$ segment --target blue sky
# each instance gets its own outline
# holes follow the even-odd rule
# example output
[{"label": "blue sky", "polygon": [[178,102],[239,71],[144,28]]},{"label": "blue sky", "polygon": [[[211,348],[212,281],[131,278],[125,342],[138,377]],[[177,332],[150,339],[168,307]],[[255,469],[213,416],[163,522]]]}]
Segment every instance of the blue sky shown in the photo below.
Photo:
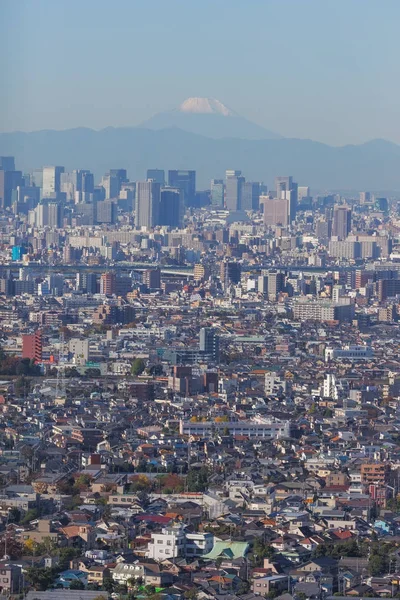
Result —
[{"label": "blue sky", "polygon": [[0,131],[86,126],[95,128],[137,124],[156,113],[176,106],[189,96],[207,96],[217,98],[244,116],[285,136],[309,138],[334,144],[357,143],[379,137],[400,143],[399,95],[400,91],[399,40],[400,0],[112,0],[0,0],[0,66],[2,77],[0,96]]}]

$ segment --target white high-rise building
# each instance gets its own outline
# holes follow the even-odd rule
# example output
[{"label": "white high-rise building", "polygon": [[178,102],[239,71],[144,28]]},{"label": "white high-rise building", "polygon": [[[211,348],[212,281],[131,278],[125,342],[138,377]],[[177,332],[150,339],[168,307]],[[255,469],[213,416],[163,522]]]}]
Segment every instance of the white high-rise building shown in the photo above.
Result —
[{"label": "white high-rise building", "polygon": [[59,193],[61,189],[61,174],[64,173],[64,167],[60,166],[45,166],[43,169],[43,178],[42,191],[43,197],[50,197],[55,194]]}]

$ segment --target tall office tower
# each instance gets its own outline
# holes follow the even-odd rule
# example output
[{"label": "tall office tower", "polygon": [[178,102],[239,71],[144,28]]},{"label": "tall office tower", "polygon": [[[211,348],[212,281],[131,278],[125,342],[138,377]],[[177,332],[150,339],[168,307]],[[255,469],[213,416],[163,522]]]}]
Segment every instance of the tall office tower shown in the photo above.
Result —
[{"label": "tall office tower", "polygon": [[[86,170],[74,170],[71,172],[67,172],[61,173],[60,180],[60,191],[66,193],[66,199],[70,201],[80,202],[83,201],[83,193],[89,194],[94,192],[94,179],[93,174]],[[85,199],[89,199],[88,195]]]},{"label": "tall office tower", "polygon": [[332,221],[328,218],[329,219],[320,218],[316,223],[315,232],[319,242],[326,245],[331,237],[332,227]]},{"label": "tall office tower", "polygon": [[209,327],[204,327],[200,329],[200,351],[205,353],[211,355],[214,361],[219,361],[219,337],[216,332],[215,328]]},{"label": "tall office tower", "polygon": [[48,223],[47,223],[49,227],[60,228],[62,227],[63,213],[63,206],[56,202],[49,202],[47,206],[48,212]]},{"label": "tall office tower", "polygon": [[143,228],[141,227],[152,228],[158,224],[159,219],[160,201],[160,192],[161,188],[159,183],[150,180],[148,181],[138,181],[136,185],[136,213],[135,218],[136,228]]},{"label": "tall office tower", "polygon": [[61,184],[61,174],[64,173],[64,166],[44,166],[43,171],[42,194],[44,198],[50,197],[54,194],[58,194],[61,190],[60,186]]},{"label": "tall office tower", "polygon": [[42,334],[39,330],[32,334],[22,335],[22,358],[28,358],[36,362],[42,362],[42,350],[43,346],[42,339]]},{"label": "tall office tower", "polygon": [[63,210],[63,206],[59,203],[55,202],[49,202],[43,201],[37,205],[34,211],[35,219],[35,225],[39,228],[48,226],[49,227],[60,228],[62,225]]},{"label": "tall office tower", "polygon": [[106,272],[101,275],[100,280],[100,294],[108,295],[112,295],[116,293],[116,277],[115,273],[111,272]]},{"label": "tall office tower", "polygon": [[119,180],[118,176],[109,172],[102,177],[101,185],[104,189],[105,193],[105,199],[117,198],[120,190]]},{"label": "tall office tower", "polygon": [[236,284],[240,282],[241,276],[241,266],[239,263],[232,261],[225,260],[221,262],[220,269],[220,280],[224,287],[229,287],[230,284]]},{"label": "tall office tower", "polygon": [[168,183],[169,187],[181,189],[183,193],[184,208],[195,206],[196,200],[196,171],[192,170],[168,170]]},{"label": "tall office tower", "polygon": [[362,191],[364,192],[360,192],[359,197],[360,204],[365,204],[370,202],[371,200],[371,196],[370,192],[366,191]]},{"label": "tall office tower", "polygon": [[43,169],[34,169],[32,172],[31,179],[31,183],[37,187],[41,189],[43,188]]},{"label": "tall office tower", "polygon": [[226,208],[231,211],[236,211],[241,210],[242,206],[242,190],[245,178],[241,176],[241,171],[235,170],[226,170],[225,192],[226,196],[225,200]]},{"label": "tall office tower", "polygon": [[21,171],[14,171],[0,170],[0,205],[2,209],[5,209],[11,207],[13,199],[13,192],[17,190],[18,186],[23,186],[24,182],[23,177]]},{"label": "tall office tower", "polygon": [[268,196],[260,196],[260,202],[264,207],[264,213],[263,217],[264,225],[269,226],[275,226],[280,225],[286,227],[289,223],[289,215],[290,211],[289,204],[290,201],[286,198],[271,198]]},{"label": "tall office tower", "polygon": [[0,170],[7,171],[15,171],[15,158],[11,156],[0,156]]},{"label": "tall office tower", "polygon": [[279,176],[275,178],[276,194],[277,198],[286,199],[289,201],[289,223],[291,223],[295,218],[298,200],[298,184],[294,182],[292,176]]},{"label": "tall office tower", "polygon": [[118,191],[117,195],[118,195],[121,189],[123,184],[128,182],[127,171],[126,169],[110,169],[110,175],[117,178]]},{"label": "tall office tower", "polygon": [[351,230],[351,222],[352,212],[350,208],[346,206],[335,206],[333,213],[332,236],[336,237],[340,240],[345,240]]},{"label": "tall office tower", "polygon": [[160,289],[161,285],[161,272],[159,268],[154,269],[148,269],[143,272],[142,281],[145,286],[150,290],[155,289]]},{"label": "tall office tower", "polygon": [[162,169],[148,169],[147,171],[147,175],[146,179],[155,181],[155,182],[160,184],[161,186],[165,186],[165,171]]},{"label": "tall office tower", "polygon": [[285,273],[280,271],[273,271],[268,271],[268,296],[270,300],[276,300],[279,293],[284,290],[285,286]]},{"label": "tall office tower", "polygon": [[181,201],[182,194],[179,189],[165,188],[161,190],[158,224],[162,226],[176,227],[180,227],[182,214]]},{"label": "tall office tower", "polygon": [[221,179],[211,179],[211,205],[216,208],[224,208],[224,181]]},{"label": "tall office tower", "polygon": [[259,209],[260,189],[260,182],[244,182],[242,185],[241,210],[253,210],[255,211]]},{"label": "tall office tower", "polygon": [[299,186],[298,189],[298,200],[297,198],[299,205],[303,198],[309,198],[310,196],[310,187],[308,186]]},{"label": "tall office tower", "polygon": [[96,215],[96,219],[98,223],[105,223],[112,224],[116,222],[117,218],[117,203],[113,200],[109,199],[101,202],[97,202],[96,210],[97,214]]}]

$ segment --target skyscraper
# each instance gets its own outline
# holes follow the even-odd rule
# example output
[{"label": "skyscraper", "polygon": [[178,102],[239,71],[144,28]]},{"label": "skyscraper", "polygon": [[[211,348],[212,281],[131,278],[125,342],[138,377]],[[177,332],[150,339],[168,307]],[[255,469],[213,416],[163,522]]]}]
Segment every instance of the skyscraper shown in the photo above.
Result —
[{"label": "skyscraper", "polygon": [[3,209],[11,207],[13,196],[13,191],[17,190],[18,186],[23,186],[24,181],[22,175],[22,171],[16,171],[0,170],[0,204]]},{"label": "skyscraper", "polygon": [[159,225],[173,227],[180,227],[182,214],[181,203],[182,192],[178,189],[170,188],[161,188],[160,202],[160,206],[158,222]]},{"label": "skyscraper", "polygon": [[226,180],[225,184],[226,194],[226,208],[231,211],[237,211],[242,209],[242,190],[245,178],[241,176],[241,171],[237,170],[226,170]]},{"label": "skyscraper", "polygon": [[12,156],[0,156],[0,170],[7,171],[15,171],[15,158]]},{"label": "skyscraper", "polygon": [[119,179],[117,175],[110,172],[103,176],[101,181],[101,185],[104,189],[105,193],[105,199],[117,198],[120,190],[119,183]]},{"label": "skyscraper", "polygon": [[64,166],[45,166],[43,169],[43,173],[42,194],[44,198],[57,194],[61,191],[61,174],[64,173]]},{"label": "skyscraper", "polygon": [[209,327],[204,327],[200,329],[200,351],[205,353],[211,355],[214,361],[219,361],[219,337],[216,332],[215,328]]},{"label": "skyscraper", "polygon": [[340,240],[345,240],[347,237],[351,229],[351,219],[352,213],[350,208],[346,206],[335,206],[333,213],[332,236],[336,237]]},{"label": "skyscraper", "polygon": [[196,171],[192,170],[168,170],[168,185],[171,187],[180,189],[183,193],[183,201],[185,207],[190,207],[195,206],[196,184]]},{"label": "skyscraper", "polygon": [[42,201],[41,203],[37,205],[34,211],[35,217],[35,225],[38,227],[47,227],[59,228],[62,226],[63,210],[63,205],[59,203],[55,202]]},{"label": "skyscraper", "polygon": [[160,199],[160,192],[161,188],[159,183],[150,180],[148,181],[138,181],[136,187],[136,215],[135,222],[137,228],[145,227],[147,228],[151,228],[157,225],[159,221]]},{"label": "skyscraper", "polygon": [[289,223],[291,223],[295,218],[298,200],[298,184],[294,182],[292,176],[279,176],[275,178],[276,195],[278,199],[285,199],[289,201]]},{"label": "skyscraper", "polygon": [[165,171],[161,169],[148,169],[147,171],[147,175],[146,179],[149,180],[151,179],[162,186],[166,185],[165,184]]},{"label": "skyscraper", "polygon": [[61,173],[60,180],[60,191],[66,193],[66,199],[77,203],[87,201],[90,199],[89,194],[93,194],[94,188],[94,175],[87,170],[74,170],[71,172],[67,172]]},{"label": "skyscraper", "polygon": [[224,208],[224,181],[221,179],[211,179],[211,205],[216,208]]},{"label": "skyscraper", "polygon": [[241,210],[259,210],[260,186],[259,182],[248,182],[244,181],[242,185]]},{"label": "skyscraper", "polygon": [[289,200],[286,198],[272,198],[268,196],[262,196],[262,201],[264,208],[264,215],[263,219],[266,226],[272,226],[281,225],[285,227],[289,224]]}]

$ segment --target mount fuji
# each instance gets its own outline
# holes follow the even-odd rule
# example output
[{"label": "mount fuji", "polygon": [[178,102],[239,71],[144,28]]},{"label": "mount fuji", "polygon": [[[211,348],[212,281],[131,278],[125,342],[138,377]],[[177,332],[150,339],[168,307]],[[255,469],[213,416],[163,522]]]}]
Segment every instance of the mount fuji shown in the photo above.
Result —
[{"label": "mount fuji", "polygon": [[215,139],[233,138],[253,140],[268,139],[282,139],[281,135],[266,129],[246,119],[233,111],[218,100],[213,98],[193,97],[187,99],[176,109],[160,113],[141,123],[140,127],[145,129],[158,130],[176,128],[192,133]]}]

